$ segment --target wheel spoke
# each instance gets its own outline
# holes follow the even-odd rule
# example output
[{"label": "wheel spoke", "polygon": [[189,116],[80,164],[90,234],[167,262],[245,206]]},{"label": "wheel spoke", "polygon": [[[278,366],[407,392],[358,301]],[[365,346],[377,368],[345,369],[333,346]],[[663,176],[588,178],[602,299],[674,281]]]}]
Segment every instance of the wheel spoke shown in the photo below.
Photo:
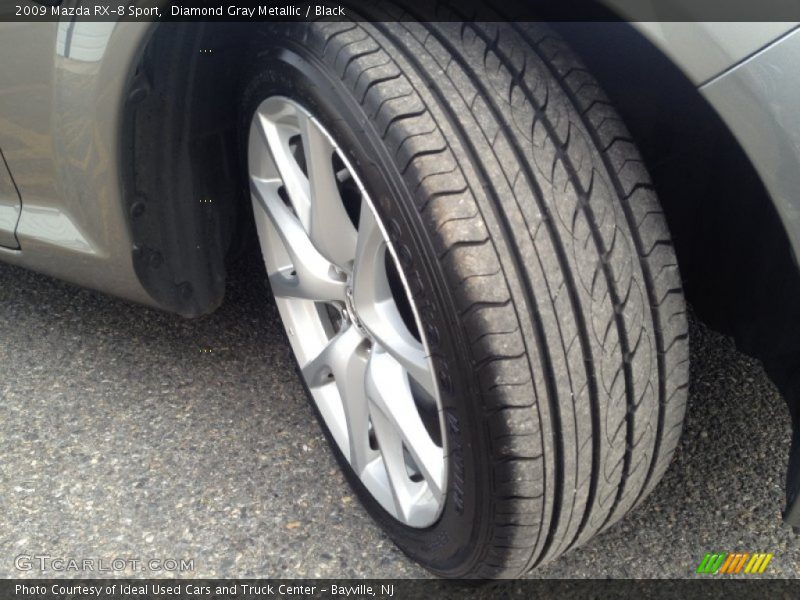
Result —
[{"label": "wheel spoke", "polygon": [[409,522],[414,501],[409,492],[409,482],[404,460],[402,439],[392,423],[379,409],[372,413],[372,423],[381,453],[382,461],[391,493],[396,515]]},{"label": "wheel spoke", "polygon": [[311,201],[310,206],[310,238],[321,254],[341,268],[348,270],[355,256],[356,242],[356,231],[345,209],[338,186],[332,163],[334,147],[312,118],[302,114],[299,119],[307,170]]},{"label": "wheel spoke", "polygon": [[432,397],[436,397],[436,386],[423,345],[413,337],[399,312],[388,282],[385,263],[385,254],[388,250],[383,234],[368,203],[363,201],[359,225],[354,274],[353,299],[362,324],[387,352],[393,356],[407,371],[409,375]]},{"label": "wheel spoke", "polygon": [[361,206],[353,271],[354,285],[354,299],[358,308],[368,309],[376,301],[382,301],[391,299],[391,293],[386,276],[384,261],[386,249],[386,241],[368,202],[364,199]]},{"label": "wheel spoke", "polygon": [[364,346],[365,339],[355,327],[351,325],[346,327],[335,336],[319,355],[307,363],[302,369],[306,381],[310,388],[329,384],[333,381],[338,388],[342,401],[346,419],[349,442],[349,460],[355,472],[360,476],[370,457],[368,420],[369,416],[365,385],[366,372],[368,361],[366,348]]},{"label": "wheel spoke", "polygon": [[293,119],[300,112],[286,105],[281,108],[281,113],[268,115],[260,114],[258,119],[259,129],[276,169],[299,220],[305,230],[309,231],[311,200],[308,180],[290,152],[289,141],[293,135],[294,129],[281,122],[282,119]]},{"label": "wheel spoke", "polygon": [[424,389],[431,398],[436,398],[436,389],[434,377],[428,363],[428,358],[423,346],[408,333],[394,305],[388,305],[383,307],[378,307],[378,312],[384,314],[384,320],[378,324],[374,331],[370,330],[381,345],[406,371],[409,376]]},{"label": "wheel spoke", "polygon": [[251,191],[259,207],[266,213],[285,246],[295,272],[295,276],[289,277],[278,271],[270,274],[270,281],[275,295],[281,297],[294,297],[320,301],[345,300],[345,284],[333,271],[332,265],[314,247],[298,219],[290,211],[278,194],[278,189],[282,184],[281,179],[263,179],[251,175]]},{"label": "wheel spoke", "polygon": [[[378,410],[371,410],[372,417],[379,445],[387,463],[387,470],[394,487],[398,486],[397,478],[401,475],[408,480],[402,449],[403,446],[410,454],[428,485],[429,489],[437,499],[442,497],[444,462],[443,450],[434,443],[423,423],[411,392],[403,367],[389,354],[375,349],[371,355],[367,369],[366,388],[371,407]],[[398,439],[402,441],[398,457]]]},{"label": "wheel spoke", "polygon": [[361,208],[353,275],[353,302],[363,326],[386,348],[395,336],[390,335],[391,331],[397,323],[387,323],[386,319],[393,316],[389,310],[394,304],[385,266],[386,241],[369,204],[364,200]]}]

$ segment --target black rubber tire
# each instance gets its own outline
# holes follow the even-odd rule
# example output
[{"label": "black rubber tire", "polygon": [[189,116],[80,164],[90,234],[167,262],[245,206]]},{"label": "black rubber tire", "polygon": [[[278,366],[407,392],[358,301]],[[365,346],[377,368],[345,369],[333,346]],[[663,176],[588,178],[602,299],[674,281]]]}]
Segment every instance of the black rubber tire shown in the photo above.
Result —
[{"label": "black rubber tire", "polygon": [[388,228],[421,313],[441,387],[449,448],[447,501],[439,521],[428,529],[411,529],[390,518],[348,472],[365,506],[404,551],[436,574],[453,577],[514,577],[583,543],[621,518],[651,491],[667,468],[679,437],[687,397],[688,365],[687,323],[680,278],[665,219],[635,145],[603,92],[563,41],[544,25],[504,23],[328,23],[271,24],[261,31],[241,112],[246,125],[258,103],[271,94],[289,95],[314,113],[350,156]]}]

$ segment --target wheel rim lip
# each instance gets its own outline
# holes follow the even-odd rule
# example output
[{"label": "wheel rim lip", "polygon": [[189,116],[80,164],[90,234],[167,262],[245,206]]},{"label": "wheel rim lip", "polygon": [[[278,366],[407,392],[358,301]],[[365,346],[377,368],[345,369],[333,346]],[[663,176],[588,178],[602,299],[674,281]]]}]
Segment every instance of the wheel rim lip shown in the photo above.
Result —
[{"label": "wheel rim lip", "polygon": [[[376,489],[384,485],[367,469],[360,475],[351,467],[351,471],[384,510],[404,525],[416,528],[424,528],[433,525],[441,515],[447,499],[448,467],[448,451],[441,392],[427,338],[418,309],[396,250],[371,197],[349,159],[329,132],[310,111],[294,99],[280,95],[273,95],[261,101],[253,114],[248,143],[248,169],[250,176],[257,176],[252,165],[253,137],[261,135],[255,131],[258,121],[270,113],[280,115],[287,106],[308,118],[328,140],[356,184],[375,220],[383,238],[383,242],[393,261],[410,305],[426,358],[426,364],[433,381],[442,453],[442,480],[440,497],[425,498],[425,505],[417,508],[409,519],[386,504],[386,489]],[[324,320],[319,316],[319,302],[298,298],[275,296],[275,301],[295,357],[301,366],[317,356],[314,348],[331,340],[325,328]],[[313,387],[301,372],[301,376],[330,434],[344,458],[349,461],[350,452],[347,435],[347,426],[336,407],[336,395],[341,404],[341,396],[336,386]],[[271,236],[259,235],[263,256],[268,272],[281,271],[280,248],[283,244],[274,225],[270,224]],[[358,323],[357,312],[346,302],[343,312],[351,318],[351,325],[366,333]],[[266,147],[266,157],[272,156],[272,147],[262,139],[256,142]],[[254,196],[254,212],[263,210]],[[347,289],[352,294],[352,279]],[[283,119],[280,125],[291,127]],[[383,451],[378,451],[383,462]],[[369,465],[374,467],[375,460]]]}]

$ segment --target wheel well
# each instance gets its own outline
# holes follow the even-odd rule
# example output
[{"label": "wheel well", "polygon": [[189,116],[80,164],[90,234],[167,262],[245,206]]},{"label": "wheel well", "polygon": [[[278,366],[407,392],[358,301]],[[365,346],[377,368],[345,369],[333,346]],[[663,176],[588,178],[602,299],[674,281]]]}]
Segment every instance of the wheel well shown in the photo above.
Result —
[{"label": "wheel well", "polygon": [[800,340],[796,324],[800,322],[800,275],[784,228],[770,198],[752,164],[721,118],[680,70],[633,27],[625,23],[562,23],[556,28],[580,54],[623,117],[646,162],[670,226],[687,298],[698,315],[711,326],[734,337],[740,350],[760,358],[789,401],[793,411],[799,401],[797,376],[800,371]]},{"label": "wheel well", "polygon": [[162,308],[187,316],[198,316],[212,311],[221,303],[225,292],[226,264],[248,238],[252,225],[248,196],[242,182],[237,122],[241,72],[245,62],[245,24],[165,23],[153,26],[130,73],[121,126],[122,181],[134,246],[132,253],[134,267],[144,288]]}]

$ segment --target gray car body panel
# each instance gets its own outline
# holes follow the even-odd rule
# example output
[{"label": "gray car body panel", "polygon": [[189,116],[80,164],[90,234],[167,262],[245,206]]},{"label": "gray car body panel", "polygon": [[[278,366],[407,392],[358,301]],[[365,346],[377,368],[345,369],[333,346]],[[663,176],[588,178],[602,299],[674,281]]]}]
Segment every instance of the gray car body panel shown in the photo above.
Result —
[{"label": "gray car body panel", "polygon": [[[120,131],[128,75],[153,25],[146,23],[78,23],[67,38],[68,23],[0,23],[0,54],[5,58],[0,71],[0,144],[20,195],[5,199],[7,209],[18,211],[0,222],[0,259],[145,304],[157,305],[139,282],[132,263],[132,241],[125,210],[120,170]],[[800,159],[797,137],[800,109],[796,94],[798,73],[789,72],[800,54],[795,36],[787,36],[736,68],[731,68],[795,25],[790,23],[672,23],[645,22],[632,24],[666,54],[696,85],[714,79],[701,89],[742,143],[775,199],[796,251],[800,252],[799,198],[790,191],[799,189]],[[607,3],[624,17],[624,0],[611,0]],[[762,124],[755,135],[749,121],[756,117]],[[770,73],[783,73],[784,81],[769,77]],[[10,230],[13,217],[18,217],[16,232]],[[779,169],[776,148],[782,148]]]},{"label": "gray car body panel", "polygon": [[2,155],[2,149],[0,149],[0,246],[3,246],[14,249],[20,248],[15,233],[21,209],[21,202],[18,191],[5,161]]},{"label": "gray car body panel", "polygon": [[651,22],[642,22],[632,24],[684,72],[693,84],[700,86],[750,55],[757,52],[776,39],[796,27],[797,23],[776,22],[750,23],[724,22],[699,23]]},{"label": "gray car body panel", "polygon": [[701,92],[725,121],[752,162],[768,192],[785,227],[797,261],[800,265],[800,28],[795,30],[735,67],[703,86]]},{"label": "gray car body panel", "polygon": [[[727,22],[709,21],[710,14],[735,14],[737,7],[735,3],[721,1],[715,9],[713,3],[688,0],[600,0],[608,9],[625,20],[631,21],[633,26],[666,55],[697,87],[749,56],[798,25],[791,22],[738,22],[735,18]],[[671,21],[678,16],[679,22]]]},{"label": "gray car body panel", "polygon": [[[138,302],[154,304],[134,273],[131,255],[132,245],[124,210],[119,162],[119,138],[121,110],[129,69],[151,24],[144,23],[85,23],[85,44],[66,44],[64,23],[0,23],[0,54],[4,59],[0,72],[0,145],[22,200],[16,231],[19,250],[0,246],[0,260],[12,263]],[[98,35],[102,29],[109,35]]]}]

